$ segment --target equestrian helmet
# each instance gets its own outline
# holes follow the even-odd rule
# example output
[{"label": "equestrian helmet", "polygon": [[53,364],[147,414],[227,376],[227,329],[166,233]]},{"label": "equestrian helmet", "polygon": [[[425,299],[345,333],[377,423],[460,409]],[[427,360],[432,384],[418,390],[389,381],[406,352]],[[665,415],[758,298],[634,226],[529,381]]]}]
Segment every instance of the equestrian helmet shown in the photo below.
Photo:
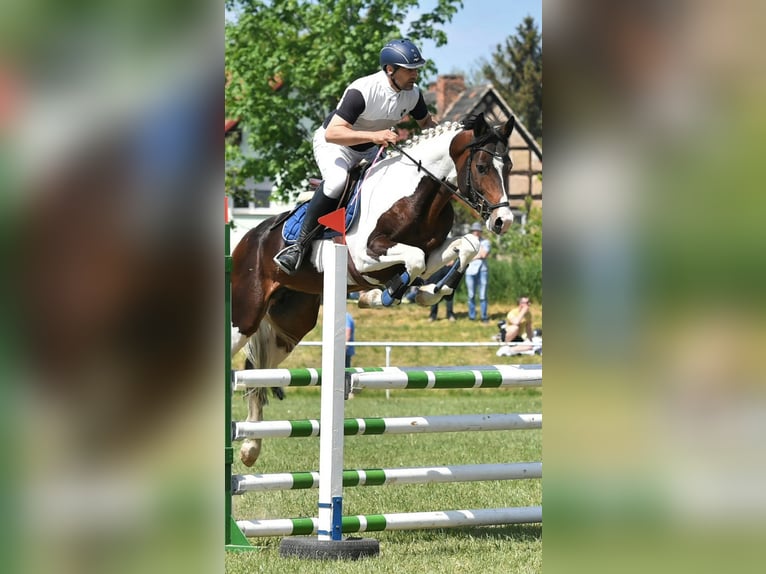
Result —
[{"label": "equestrian helmet", "polygon": [[380,53],[380,67],[385,70],[385,65],[390,65],[402,67],[410,69],[420,68],[427,63],[416,46],[409,39],[398,39],[389,42],[383,47]]}]

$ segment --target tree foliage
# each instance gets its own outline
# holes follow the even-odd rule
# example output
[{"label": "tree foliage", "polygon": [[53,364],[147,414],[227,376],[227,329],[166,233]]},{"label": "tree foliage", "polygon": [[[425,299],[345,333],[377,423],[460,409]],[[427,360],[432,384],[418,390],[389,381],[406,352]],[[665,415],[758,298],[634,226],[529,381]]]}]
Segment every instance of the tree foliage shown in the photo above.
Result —
[{"label": "tree foliage", "polygon": [[[226,143],[227,168],[226,181],[228,192],[249,178],[259,181],[268,178],[277,183],[277,196],[286,199],[299,189],[307,177],[317,173],[312,151],[311,138],[315,129],[336,105],[346,86],[356,78],[375,72],[378,68],[379,51],[386,42],[397,37],[408,37],[417,44],[424,39],[432,39],[438,46],[445,45],[447,38],[440,26],[450,21],[462,4],[461,0],[439,0],[432,12],[423,13],[402,32],[402,27],[410,11],[418,6],[418,0],[226,0],[226,9],[235,16],[225,26],[226,56],[226,118],[238,118],[254,156],[243,157],[237,145]],[[429,64],[424,72],[434,72],[433,64]]]},{"label": "tree foliage", "polygon": [[491,300],[515,301],[517,297],[524,295],[542,303],[542,209],[533,206],[529,211],[524,226],[514,224],[510,230],[502,236],[490,235],[493,248],[491,252],[491,274],[490,287],[494,282],[496,286],[490,296]]},{"label": "tree foliage", "polygon": [[542,37],[532,16],[527,16],[517,28],[515,36],[509,36],[503,44],[498,44],[490,62],[482,64],[482,72],[486,79],[490,81],[507,102],[535,139],[542,142]]},{"label": "tree foliage", "polygon": [[515,258],[539,257],[542,252],[542,210],[539,208],[531,208],[528,213],[526,221],[523,228],[514,226],[510,231],[498,239],[499,246],[502,253],[509,254]]}]

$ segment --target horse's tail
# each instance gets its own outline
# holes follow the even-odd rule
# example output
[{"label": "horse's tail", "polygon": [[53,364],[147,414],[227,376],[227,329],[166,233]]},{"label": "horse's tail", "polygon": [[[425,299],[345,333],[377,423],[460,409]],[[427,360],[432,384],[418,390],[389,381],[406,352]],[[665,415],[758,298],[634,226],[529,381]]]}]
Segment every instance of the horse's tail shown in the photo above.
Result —
[{"label": "horse's tail", "polygon": [[[261,322],[257,330],[249,339],[245,348],[246,354],[246,368],[276,368],[290,355],[297,342],[284,346],[285,339],[284,334],[279,334],[267,314]],[[271,387],[274,396],[280,400],[284,399],[284,390],[280,387]],[[268,404],[265,388],[261,388],[262,395],[260,397],[263,405]]]},{"label": "horse's tail", "polygon": [[[285,396],[284,391],[281,387],[271,387],[272,394],[279,400],[283,400]],[[259,399],[263,405],[268,404],[268,400],[267,393],[261,387]],[[245,359],[244,368],[247,369],[254,369],[255,367],[248,357]],[[253,392],[259,392],[254,390],[253,390]]]}]

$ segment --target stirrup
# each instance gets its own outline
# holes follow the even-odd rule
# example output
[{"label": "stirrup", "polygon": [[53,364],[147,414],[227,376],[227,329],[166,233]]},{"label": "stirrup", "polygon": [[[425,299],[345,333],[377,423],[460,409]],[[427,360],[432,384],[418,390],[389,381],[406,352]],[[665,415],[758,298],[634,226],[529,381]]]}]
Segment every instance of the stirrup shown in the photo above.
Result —
[{"label": "stirrup", "polygon": [[[295,243],[280,250],[273,258],[274,263],[284,272],[289,275],[293,275],[301,265],[303,258],[305,247],[299,243]],[[286,261],[281,260],[283,257],[289,259]]]}]

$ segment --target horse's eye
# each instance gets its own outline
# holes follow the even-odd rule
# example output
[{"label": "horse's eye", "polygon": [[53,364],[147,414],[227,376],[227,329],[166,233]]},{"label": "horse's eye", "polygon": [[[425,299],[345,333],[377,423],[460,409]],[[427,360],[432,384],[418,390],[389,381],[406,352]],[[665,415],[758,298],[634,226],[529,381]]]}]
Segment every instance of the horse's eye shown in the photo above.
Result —
[{"label": "horse's eye", "polygon": [[483,175],[489,172],[489,166],[486,164],[477,164],[477,169],[479,173]]}]

